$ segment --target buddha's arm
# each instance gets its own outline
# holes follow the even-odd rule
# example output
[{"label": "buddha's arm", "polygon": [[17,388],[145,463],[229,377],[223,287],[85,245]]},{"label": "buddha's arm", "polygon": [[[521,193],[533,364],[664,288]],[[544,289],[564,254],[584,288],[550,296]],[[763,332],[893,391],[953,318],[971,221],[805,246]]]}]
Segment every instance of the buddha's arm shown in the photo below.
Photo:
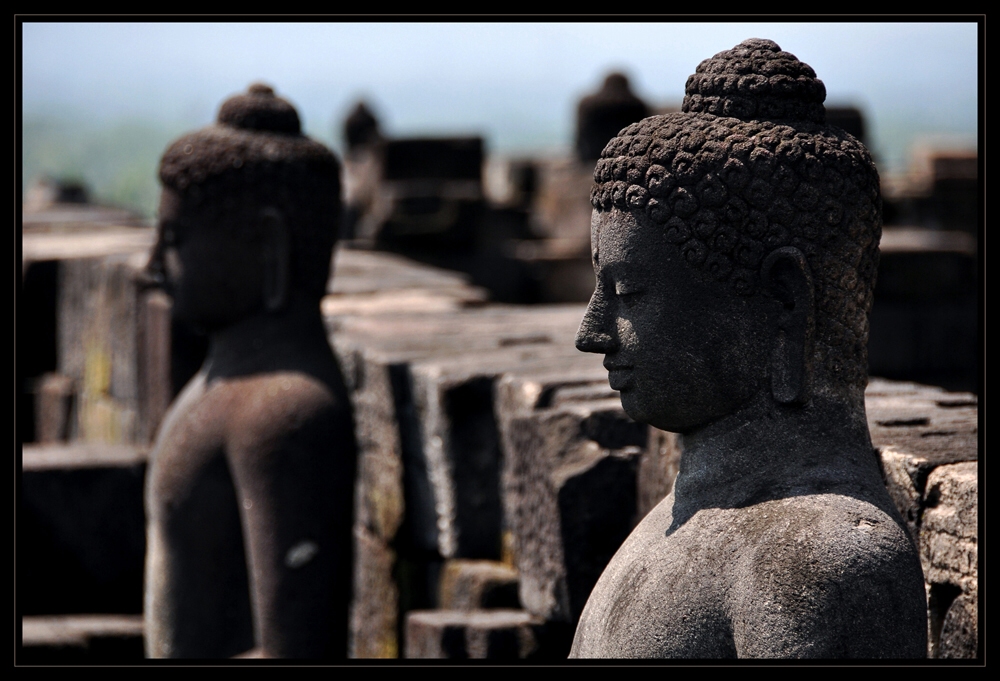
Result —
[{"label": "buddha's arm", "polygon": [[255,638],[262,655],[269,657],[299,657],[344,656],[347,593],[350,587],[350,539],[354,459],[354,444],[349,411],[335,401],[327,387],[301,374],[284,373],[257,378],[231,433],[230,463],[241,509],[254,614]]}]

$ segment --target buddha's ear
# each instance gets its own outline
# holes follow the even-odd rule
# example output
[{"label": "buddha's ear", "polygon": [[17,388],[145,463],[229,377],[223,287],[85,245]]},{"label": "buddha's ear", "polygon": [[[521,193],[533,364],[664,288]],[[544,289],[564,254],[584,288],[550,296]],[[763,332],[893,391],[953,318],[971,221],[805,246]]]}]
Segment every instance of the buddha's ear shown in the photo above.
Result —
[{"label": "buddha's ear", "polygon": [[810,398],[810,385],[813,373],[813,335],[815,324],[815,297],[811,272],[803,253],[795,247],[785,247],[773,250],[764,261],[761,272],[764,291],[778,303],[777,326],[770,358],[770,373],[772,394],[776,401],[783,404],[803,404]]},{"label": "buddha's ear", "polygon": [[290,235],[282,211],[269,207],[260,211],[258,216],[264,254],[264,269],[263,300],[266,311],[272,312],[282,309],[286,303],[289,295],[289,285],[291,260]]}]

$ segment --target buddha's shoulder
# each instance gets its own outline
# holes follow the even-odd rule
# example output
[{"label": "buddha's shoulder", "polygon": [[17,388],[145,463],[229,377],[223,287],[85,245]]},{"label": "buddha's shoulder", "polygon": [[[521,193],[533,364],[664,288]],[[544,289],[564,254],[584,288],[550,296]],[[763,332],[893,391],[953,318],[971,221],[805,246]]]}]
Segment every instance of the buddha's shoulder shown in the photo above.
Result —
[{"label": "buddha's shoulder", "polygon": [[[750,507],[735,527],[741,536],[741,547],[727,566],[727,612],[731,613],[736,644],[742,655],[759,656],[909,657],[921,654],[926,623],[923,579],[918,553],[898,515],[876,500],[841,494],[815,494],[777,499]],[[772,629],[786,629],[792,633],[775,642],[759,633]]]},{"label": "buddha's shoulder", "polygon": [[211,389],[217,395],[216,399],[230,403],[234,421],[241,428],[252,430],[273,426],[296,429],[308,424],[325,421],[332,418],[351,416],[345,391],[337,390],[328,383],[306,372],[294,371],[277,371],[227,379]]},{"label": "buddha's shoulder", "polygon": [[830,584],[862,593],[872,589],[885,589],[884,581],[899,580],[904,591],[923,586],[919,558],[911,537],[887,500],[857,495],[826,493],[793,495],[748,505],[704,507],[689,515],[676,506],[671,495],[646,516],[620,548],[602,579],[604,590],[629,592],[629,597],[637,598],[637,589],[652,592],[701,581],[706,597],[716,591],[707,585],[724,586],[716,595],[735,594],[749,588],[756,592],[767,592],[773,584],[794,585],[796,593],[828,592]]},{"label": "buddha's shoulder", "polygon": [[164,429],[186,429],[191,423],[202,424],[214,423],[220,431],[255,437],[266,437],[303,429],[337,427],[351,421],[351,412],[345,390],[339,390],[328,382],[302,371],[274,371],[235,377],[209,378],[202,371],[194,377],[178,396],[165,419]]},{"label": "buddha's shoulder", "polygon": [[898,515],[892,508],[887,495],[880,495],[877,489],[870,494],[818,493],[791,495],[725,511],[722,515],[733,530],[739,533],[749,546],[786,547],[790,550],[820,552],[830,559],[841,553],[853,560],[857,552],[878,552],[886,550],[912,550],[912,543]]}]

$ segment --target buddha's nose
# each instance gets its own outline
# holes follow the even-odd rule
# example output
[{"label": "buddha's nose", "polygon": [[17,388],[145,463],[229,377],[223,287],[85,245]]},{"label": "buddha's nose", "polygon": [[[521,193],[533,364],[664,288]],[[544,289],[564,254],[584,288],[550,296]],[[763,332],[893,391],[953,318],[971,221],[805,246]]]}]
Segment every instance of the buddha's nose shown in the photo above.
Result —
[{"label": "buddha's nose", "polygon": [[595,291],[591,299],[575,338],[575,345],[579,351],[606,354],[614,351],[616,344],[614,338],[607,328],[609,323],[606,303],[599,291]]},{"label": "buddha's nose", "polygon": [[162,238],[158,235],[146,266],[137,274],[136,279],[139,287],[143,289],[158,288],[163,288],[165,284],[165,273],[163,259],[163,247]]}]

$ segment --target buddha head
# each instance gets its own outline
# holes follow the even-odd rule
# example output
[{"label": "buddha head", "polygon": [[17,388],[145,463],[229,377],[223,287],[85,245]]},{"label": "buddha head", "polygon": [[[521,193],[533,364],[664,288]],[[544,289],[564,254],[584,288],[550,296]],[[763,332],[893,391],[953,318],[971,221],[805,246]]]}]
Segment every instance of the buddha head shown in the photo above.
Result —
[{"label": "buddha head", "polygon": [[325,291],[340,215],[339,164],[331,151],[302,134],[297,111],[267,85],[255,84],[245,93],[228,98],[220,109],[216,124],[184,136],[170,145],[161,159],[159,175],[162,186],[158,241],[149,268],[174,298],[174,316],[211,332],[260,311],[281,311],[294,296],[318,303]]},{"label": "buddha head", "polygon": [[606,145],[596,166],[592,194],[592,254],[598,282],[576,340],[578,349],[604,354],[612,387],[620,390],[624,408],[632,417],[678,433],[695,429],[733,412],[759,395],[786,407],[802,406],[821,394],[837,399],[862,400],[867,378],[868,316],[871,308],[881,230],[881,204],[878,175],[867,149],[850,134],[825,124],[825,87],[810,67],[769,40],[750,39],[701,63],[687,82],[682,112],[650,117],[625,128]]}]

